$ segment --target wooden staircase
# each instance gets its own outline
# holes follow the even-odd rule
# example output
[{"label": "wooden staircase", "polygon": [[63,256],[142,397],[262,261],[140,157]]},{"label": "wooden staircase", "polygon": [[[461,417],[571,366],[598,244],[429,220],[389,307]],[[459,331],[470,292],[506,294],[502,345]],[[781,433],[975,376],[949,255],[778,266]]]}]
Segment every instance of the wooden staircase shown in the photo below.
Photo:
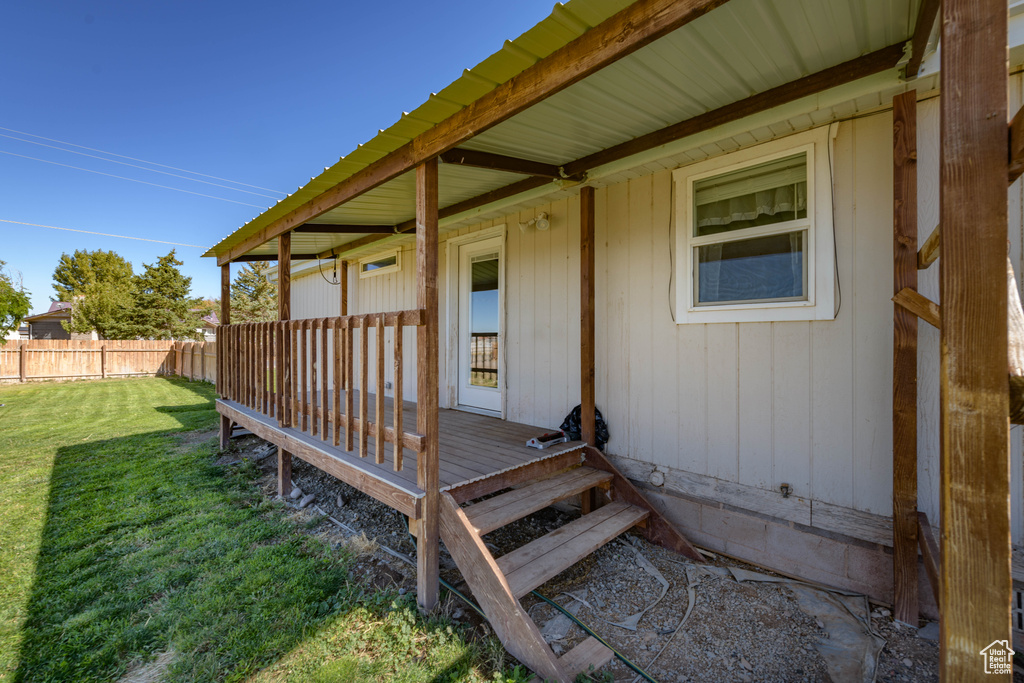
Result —
[{"label": "wooden staircase", "polygon": [[[578,673],[604,665],[613,657],[613,652],[592,637],[558,658],[518,600],[631,528],[638,527],[650,540],[701,562],[701,556],[598,450],[587,447],[520,469],[512,477],[504,476],[489,486],[475,482],[464,490],[456,489],[441,493],[440,531],[442,539],[507,651],[545,680],[567,683],[573,681]],[[577,495],[581,496],[583,516],[496,559],[482,541],[483,535],[551,505]],[[514,485],[519,487],[485,500],[472,502],[481,496]]]}]

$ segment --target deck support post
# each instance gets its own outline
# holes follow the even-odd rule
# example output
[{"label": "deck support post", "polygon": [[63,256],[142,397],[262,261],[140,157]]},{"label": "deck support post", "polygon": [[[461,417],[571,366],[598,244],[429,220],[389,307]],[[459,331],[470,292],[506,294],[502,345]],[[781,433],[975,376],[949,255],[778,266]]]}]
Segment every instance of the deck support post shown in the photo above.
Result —
[{"label": "deck support post", "polygon": [[[281,234],[278,238],[278,319],[282,321],[290,320],[291,250],[291,231]],[[280,448],[277,455],[278,465],[278,495],[284,497],[291,493],[292,453]],[[290,376],[291,371],[290,363],[286,362],[287,354],[281,354],[279,362],[280,373],[286,397],[282,403],[291,406],[291,397],[287,395],[288,389],[291,385]],[[279,411],[279,424],[283,427],[291,426],[288,409]],[[290,334],[283,334],[282,342],[290,338]]]},{"label": "deck support post", "polygon": [[417,331],[417,382],[418,386],[417,429],[425,438],[424,451],[417,456],[417,484],[424,494],[417,544],[417,600],[421,610],[432,610],[438,602],[439,590],[439,476],[438,408],[439,400],[438,375],[439,371],[438,336],[438,162],[436,156],[420,164],[416,170],[416,217],[417,307],[425,311],[424,325]]},{"label": "deck support post", "polygon": [[[893,379],[893,570],[895,619],[916,626],[918,619],[917,415],[917,354],[918,332],[917,316],[894,303]],[[917,184],[916,161],[916,91],[911,90],[893,98],[894,230],[894,292],[898,293],[905,288],[917,290]]]},{"label": "deck support post", "polygon": [[[216,384],[216,392],[223,399],[228,398],[228,376],[230,365],[229,358],[231,351],[225,327],[230,324],[230,285],[231,281],[230,262],[221,265],[221,282],[219,323],[216,335],[217,363]],[[229,447],[233,423],[221,415],[219,434],[219,445],[221,452]]]},{"label": "deck support post", "polygon": [[595,363],[595,284],[594,280],[595,274],[595,191],[593,187],[583,186],[580,193],[580,241],[581,333],[580,337],[581,379],[581,420],[582,440],[589,445],[596,446]]},{"label": "deck support post", "polygon": [[[940,603],[942,608],[940,679],[944,681],[985,680],[981,651],[997,640],[1011,641],[1011,589],[1010,476],[1008,410],[1008,339],[1006,267],[1008,143],[1007,134],[1007,9],[1004,0],[943,0],[941,8],[940,191],[941,257],[939,261],[940,300],[942,308],[940,353],[941,431],[941,544]],[[995,680],[1011,680],[1012,670]]]}]

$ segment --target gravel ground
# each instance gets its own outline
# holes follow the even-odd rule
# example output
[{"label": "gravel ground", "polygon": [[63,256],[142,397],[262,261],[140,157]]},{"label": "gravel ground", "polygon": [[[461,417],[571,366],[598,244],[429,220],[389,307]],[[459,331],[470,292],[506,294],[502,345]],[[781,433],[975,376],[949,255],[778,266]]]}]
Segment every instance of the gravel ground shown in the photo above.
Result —
[{"label": "gravel ground", "polygon": [[[638,535],[627,534],[602,548],[538,589],[540,593],[577,613],[578,618],[660,683],[699,681],[830,681],[826,665],[814,645],[829,636],[815,619],[802,611],[785,583],[738,583],[729,576],[705,572],[679,555],[652,545]],[[415,569],[384,549],[412,558],[416,550],[401,514],[296,458],[293,462],[293,482],[305,495],[314,494],[315,501],[298,515],[321,516],[322,524],[312,526],[310,532],[340,541],[362,532],[369,540],[355,570],[374,586],[396,586],[402,593],[415,591]],[[878,682],[938,681],[938,642],[919,636],[916,630],[893,621],[886,606],[873,605],[872,626],[886,641],[877,666]],[[549,508],[484,536],[485,542],[497,557],[558,527],[579,513]],[[556,653],[567,651],[587,637],[581,628],[556,619],[560,613],[532,594],[521,601],[542,630],[553,632],[550,641]],[[450,593],[441,607],[450,617],[466,625],[468,634],[486,637],[492,635],[486,623]],[[225,464],[259,455],[266,445],[254,436],[234,439],[233,450],[220,459]],[[265,496],[276,495],[276,459],[272,454],[258,462],[265,474],[261,484]],[[637,675],[621,662],[613,659],[604,669],[612,678],[595,675],[595,680],[633,681]],[[442,576],[465,592],[469,591],[449,555],[441,549]],[[709,566],[737,567],[768,574],[766,570],[709,553]],[[634,631],[615,625],[646,608]],[[667,591],[653,573],[644,570],[637,552],[650,563],[668,584]],[[320,511],[349,528],[341,530]],[[691,609],[688,589],[695,595]]]}]

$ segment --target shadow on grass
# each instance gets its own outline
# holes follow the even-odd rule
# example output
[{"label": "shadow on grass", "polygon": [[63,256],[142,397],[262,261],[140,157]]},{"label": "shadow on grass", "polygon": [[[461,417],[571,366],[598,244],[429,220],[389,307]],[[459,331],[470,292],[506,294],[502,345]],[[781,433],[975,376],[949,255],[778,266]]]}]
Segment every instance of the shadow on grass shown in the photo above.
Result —
[{"label": "shadow on grass", "polygon": [[[212,444],[181,449],[178,430],[162,430],[59,448],[52,467],[48,502],[15,681],[82,681],[115,679],[129,664],[171,647],[180,654],[172,668],[172,678],[212,680],[258,667],[291,648],[317,616],[317,604],[345,587],[347,574],[345,558],[309,537],[296,533],[294,525],[256,496],[246,475],[212,465]],[[203,401],[154,408],[175,417],[182,431],[212,428],[216,415],[209,386],[189,385]]]},{"label": "shadow on grass", "polygon": [[[150,660],[159,652],[174,651],[173,660],[162,681],[241,680],[272,664],[314,674],[310,677],[275,676],[273,680],[308,680],[325,668],[323,680],[346,680],[330,675],[330,663],[345,657],[376,680],[456,681],[472,678],[473,651],[442,622],[420,620],[410,597],[370,591],[350,577],[351,561],[344,546],[333,546],[302,532],[277,504],[260,497],[254,480],[260,473],[253,467],[227,468],[214,465],[214,438],[190,447],[180,432],[211,430],[216,423],[212,389],[207,384],[179,382],[189,390],[176,405],[142,407],[124,418],[137,421],[139,433],[58,448],[53,462],[48,502],[39,505],[46,517],[24,624],[15,681],[114,681],[133,664]],[[154,425],[166,426],[171,415],[179,429],[146,430]]]}]

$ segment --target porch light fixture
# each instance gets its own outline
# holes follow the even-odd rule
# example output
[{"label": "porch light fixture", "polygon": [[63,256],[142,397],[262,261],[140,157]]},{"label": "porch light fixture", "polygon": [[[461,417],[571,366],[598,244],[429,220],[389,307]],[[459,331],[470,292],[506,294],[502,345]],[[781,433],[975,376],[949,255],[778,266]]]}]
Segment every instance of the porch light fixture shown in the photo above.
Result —
[{"label": "porch light fixture", "polygon": [[546,212],[542,212],[537,216],[524,223],[522,221],[518,224],[521,231],[525,232],[529,226],[533,226],[540,231],[547,231],[550,227],[550,221],[548,220],[548,216]]}]

